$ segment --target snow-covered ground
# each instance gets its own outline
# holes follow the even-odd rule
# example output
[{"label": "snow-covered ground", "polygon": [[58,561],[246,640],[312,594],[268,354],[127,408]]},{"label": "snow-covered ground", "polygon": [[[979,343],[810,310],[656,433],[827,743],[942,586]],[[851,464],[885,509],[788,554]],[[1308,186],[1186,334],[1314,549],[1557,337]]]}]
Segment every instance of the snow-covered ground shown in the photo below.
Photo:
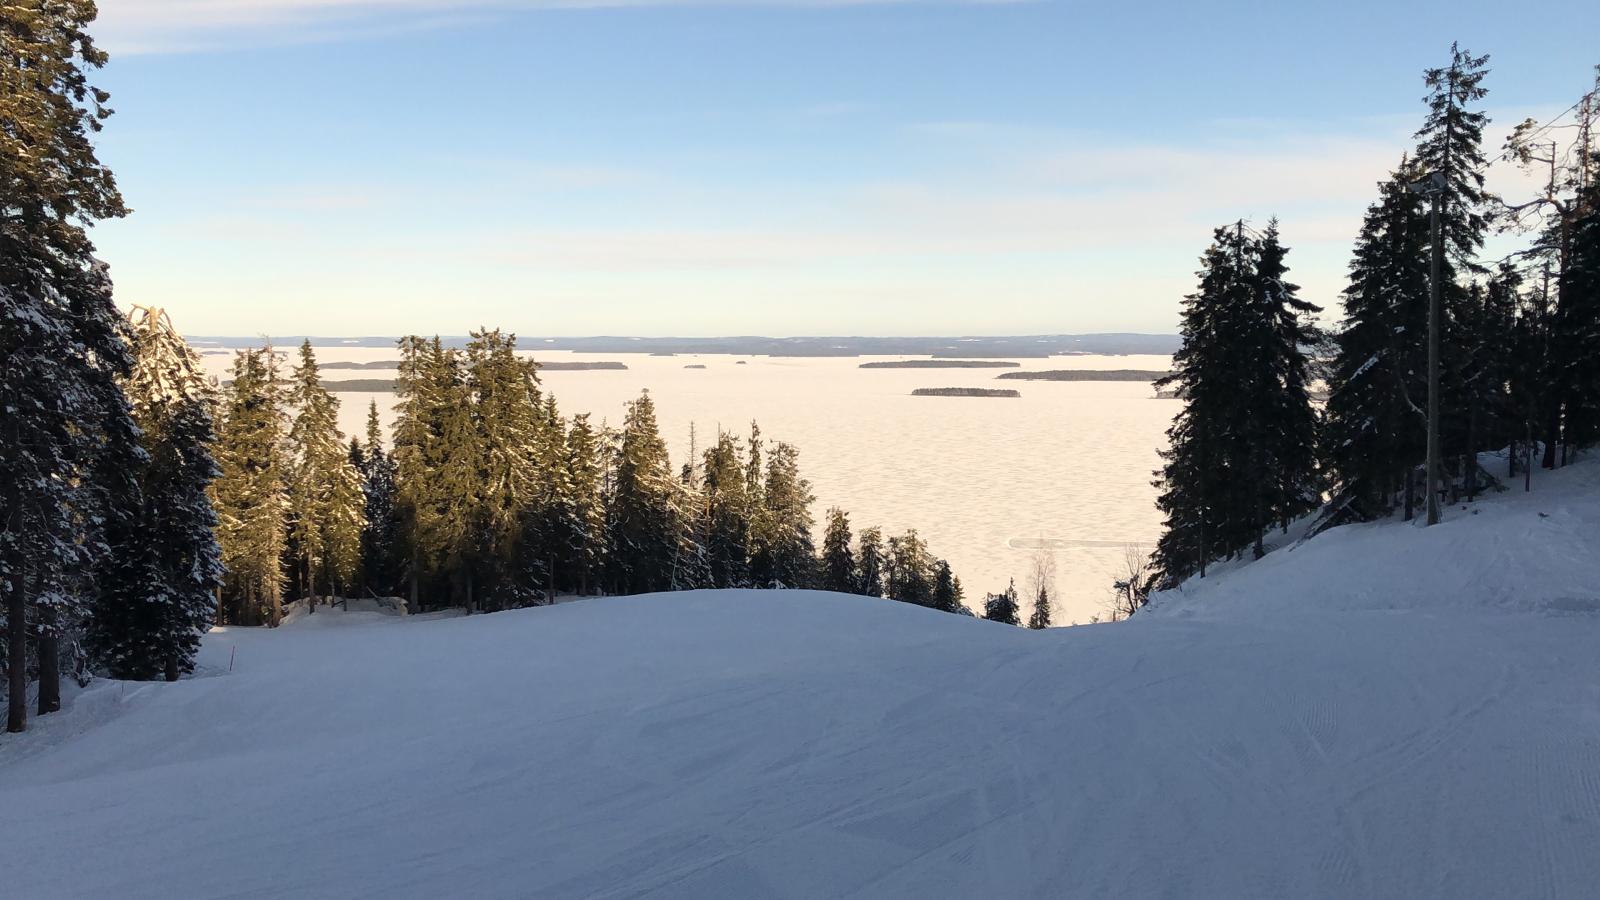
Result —
[{"label": "snow-covered ground", "polygon": [[176,684],[95,684],[35,732],[0,744],[0,886],[7,897],[756,897],[1595,898],[1600,876],[1600,465],[1584,464],[1537,480],[1535,494],[1502,493],[1428,531],[1399,523],[1341,529],[1172,595],[1129,623],[1031,632],[881,601],[816,593],[711,592],[586,601],[492,616],[426,619],[322,611],[275,632],[230,628],[207,637],[202,675]]}]

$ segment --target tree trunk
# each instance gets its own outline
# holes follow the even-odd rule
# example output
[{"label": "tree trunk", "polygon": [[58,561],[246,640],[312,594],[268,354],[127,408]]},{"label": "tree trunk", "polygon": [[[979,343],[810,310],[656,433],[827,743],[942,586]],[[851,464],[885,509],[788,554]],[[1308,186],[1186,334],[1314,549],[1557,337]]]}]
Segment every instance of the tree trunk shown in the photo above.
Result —
[{"label": "tree trunk", "polygon": [[409,598],[408,613],[415,614],[419,611],[419,591],[418,574],[419,566],[417,549],[413,545],[409,575]]},{"label": "tree trunk", "polygon": [[1404,486],[1404,522],[1413,520],[1415,513],[1415,503],[1414,499],[1415,489],[1415,465],[1407,469]]},{"label": "tree trunk", "polygon": [[26,673],[27,651],[26,628],[26,599],[24,591],[21,560],[15,557],[10,561],[11,575],[7,588],[8,669],[9,681],[8,686],[9,694],[7,731],[15,733],[25,731],[27,714],[26,701],[27,680]]},{"label": "tree trunk", "polygon": [[178,680],[180,675],[178,661],[176,656],[169,656],[166,661],[165,670],[165,679],[169,682],[174,682]]},{"label": "tree trunk", "polygon": [[53,611],[41,611],[41,619],[36,644],[38,661],[39,681],[37,704],[37,715],[44,715],[60,710],[59,636],[55,633],[56,618]]}]

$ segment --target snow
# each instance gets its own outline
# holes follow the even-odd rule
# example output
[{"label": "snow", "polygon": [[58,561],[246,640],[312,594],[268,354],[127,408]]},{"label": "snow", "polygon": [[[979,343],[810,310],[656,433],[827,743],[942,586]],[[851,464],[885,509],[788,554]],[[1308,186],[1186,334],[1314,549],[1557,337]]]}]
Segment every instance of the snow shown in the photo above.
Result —
[{"label": "snow", "polygon": [[1600,464],[1535,477],[1534,493],[1498,493],[1429,530],[1399,523],[1339,528],[1163,595],[1131,622],[1036,632],[869,599],[808,592],[712,592],[589,600],[484,617],[411,617],[324,608],[274,631],[228,628],[207,636],[197,677],[172,684],[95,683],[36,731],[0,744],[0,832],[7,897],[955,897],[1394,898],[1593,897],[1600,869],[1600,558]]}]

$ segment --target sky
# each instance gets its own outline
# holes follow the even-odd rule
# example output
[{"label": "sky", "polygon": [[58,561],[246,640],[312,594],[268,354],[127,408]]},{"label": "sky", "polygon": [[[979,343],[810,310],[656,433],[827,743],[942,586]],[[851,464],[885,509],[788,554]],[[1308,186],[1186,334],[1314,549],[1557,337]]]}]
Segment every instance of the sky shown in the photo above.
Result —
[{"label": "sky", "polygon": [[[385,335],[503,327],[523,335],[959,335],[1173,330],[1212,226],[1279,217],[1295,280],[1332,315],[1360,215],[1421,124],[1422,69],[1446,61],[1451,40],[1491,57],[1488,147],[1494,153],[1517,120],[1555,116],[1594,83],[1600,4],[1562,0],[1520,7],[1498,2],[1155,2],[846,0],[104,0],[95,33],[113,61],[98,75],[116,110],[98,145],[135,213],[94,229],[122,302],[164,306],[188,334]],[[1491,181],[1510,197],[1531,189],[1514,167],[1497,166]]]}]

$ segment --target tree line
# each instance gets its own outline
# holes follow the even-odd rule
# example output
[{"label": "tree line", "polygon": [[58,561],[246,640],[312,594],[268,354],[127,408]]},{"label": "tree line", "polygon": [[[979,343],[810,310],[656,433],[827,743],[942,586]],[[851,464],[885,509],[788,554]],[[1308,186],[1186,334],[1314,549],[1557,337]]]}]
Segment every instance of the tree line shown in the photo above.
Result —
[{"label": "tree line", "polygon": [[[1173,587],[1217,561],[1264,554],[1266,535],[1314,512],[1309,531],[1398,514],[1409,520],[1428,498],[1424,462],[1427,434],[1430,263],[1438,240],[1441,492],[1449,502],[1472,498],[1499,479],[1480,465],[1480,453],[1506,448],[1503,476],[1530,484],[1534,468],[1559,468],[1600,435],[1600,234],[1600,156],[1592,131],[1600,112],[1600,80],[1570,108],[1572,124],[1522,122],[1508,137],[1500,155],[1548,176],[1541,196],[1515,204],[1485,191],[1484,101],[1488,59],[1452,46],[1448,65],[1426,70],[1426,112],[1415,143],[1380,184],[1355,242],[1338,326],[1327,332],[1316,325],[1317,308],[1288,279],[1287,251],[1274,221],[1258,232],[1240,221],[1217,229],[1201,260],[1198,288],[1183,303],[1181,339],[1171,375],[1157,383],[1183,400],[1156,482],[1166,523],[1149,568],[1116,585],[1120,613],[1137,611],[1153,588]],[[1529,245],[1499,259],[1484,259],[1485,239],[1492,229],[1532,235]],[[1439,192],[1437,239],[1430,219],[1430,190]],[[1327,403],[1315,402],[1311,385],[1325,383]]]},{"label": "tree line", "polygon": [[320,386],[314,351],[305,343],[293,371],[280,380],[276,353],[269,347],[239,351],[224,393],[217,446],[222,473],[213,490],[222,527],[218,533],[226,566],[219,617],[225,623],[275,625],[287,601],[306,600],[311,610],[333,596],[404,596],[412,612],[453,607],[476,613],[539,605],[562,595],[627,594],[705,588],[819,588],[886,597],[953,612],[962,606],[959,581],[914,531],[886,539],[879,528],[852,535],[846,513],[830,509],[822,549],[815,546],[810,482],[801,475],[798,449],[787,443],[767,444],[755,422],[746,437],[725,432],[679,467],[672,466],[648,390],[629,403],[620,427],[595,425],[588,414],[565,416],[540,380],[536,361],[517,352],[515,336],[488,329],[474,332],[464,349],[446,348],[439,338],[401,338],[393,437],[386,442],[375,402],[369,409],[366,437],[346,440],[337,428],[338,400]]}]

